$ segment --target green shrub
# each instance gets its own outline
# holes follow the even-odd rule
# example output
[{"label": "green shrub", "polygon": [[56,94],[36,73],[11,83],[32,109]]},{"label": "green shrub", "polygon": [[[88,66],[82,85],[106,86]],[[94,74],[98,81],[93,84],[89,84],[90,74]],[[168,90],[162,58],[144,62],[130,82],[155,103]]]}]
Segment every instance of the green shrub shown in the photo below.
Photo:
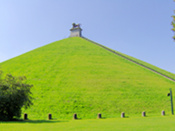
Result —
[{"label": "green shrub", "polygon": [[19,118],[21,115],[21,109],[22,107],[26,108],[30,107],[31,104],[32,106],[32,98],[30,90],[32,86],[32,85],[27,84],[23,81],[27,78],[23,77],[15,77],[10,74],[7,74],[4,78],[2,72],[0,72],[0,120],[12,120],[15,118]]}]

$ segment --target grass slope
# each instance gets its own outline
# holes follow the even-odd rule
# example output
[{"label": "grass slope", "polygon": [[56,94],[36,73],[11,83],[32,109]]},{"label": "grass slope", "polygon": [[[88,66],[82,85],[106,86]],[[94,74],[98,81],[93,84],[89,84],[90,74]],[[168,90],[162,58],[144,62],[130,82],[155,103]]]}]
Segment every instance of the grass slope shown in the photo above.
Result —
[{"label": "grass slope", "polygon": [[104,117],[115,117],[122,112],[126,112],[127,115],[132,116],[139,114],[143,111],[146,111],[150,114],[160,114],[160,111],[164,109],[169,113],[170,109],[170,98],[166,96],[169,91],[169,88],[175,89],[175,83],[161,76],[142,67],[116,55],[85,40],[78,37],[69,38],[59,41],[57,41],[7,61],[0,64],[0,68],[6,73],[10,73],[17,76],[24,75],[28,78],[28,82],[34,85],[32,91],[35,98],[33,106],[30,109],[23,111],[29,114],[29,118],[34,119],[46,119],[48,113],[52,113],[54,118],[68,119],[72,118],[73,113],[78,113],[78,117],[83,118],[96,118],[96,113],[102,113]]},{"label": "grass slope", "polygon": [[95,44],[100,46],[101,47],[106,49],[114,53],[116,53],[116,55],[119,54],[119,56],[123,57],[131,61],[138,63],[138,64],[148,68],[155,71],[156,72],[162,75],[166,75],[164,76],[171,78],[169,79],[175,80],[175,74],[172,73],[164,70],[148,63],[135,58],[122,53],[114,50],[102,45],[97,43],[93,41],[88,39],[89,38],[82,37],[85,39]]}]

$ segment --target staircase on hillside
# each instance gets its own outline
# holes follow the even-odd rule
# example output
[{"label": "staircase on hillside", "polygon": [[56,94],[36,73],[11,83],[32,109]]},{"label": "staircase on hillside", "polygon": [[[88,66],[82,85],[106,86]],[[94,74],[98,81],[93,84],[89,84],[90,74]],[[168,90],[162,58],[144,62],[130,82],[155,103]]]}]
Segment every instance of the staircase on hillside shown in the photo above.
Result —
[{"label": "staircase on hillside", "polygon": [[170,77],[155,70],[151,68],[140,63],[125,56],[111,49],[106,47],[91,40],[87,38],[82,36],[82,38],[95,44],[96,45],[97,45],[115,54],[119,56],[132,62],[145,68],[158,74],[170,80],[175,82],[175,79],[174,79]]},{"label": "staircase on hillside", "polygon": [[96,45],[97,45],[115,54],[119,56],[132,62],[145,68],[158,74],[172,81],[175,81],[175,79],[174,79],[170,77],[155,70],[151,68],[140,63],[125,56],[111,49],[106,47],[91,40],[87,38],[82,36],[82,38],[95,44]]},{"label": "staircase on hillside", "polygon": [[132,59],[123,55],[122,54],[115,51],[102,45],[95,42],[87,38],[82,36],[82,30],[80,26],[80,24],[77,24],[73,23],[72,26],[73,26],[70,30],[71,32],[70,37],[81,37],[86,40],[92,43],[105,49],[123,58],[132,62],[145,68],[151,71],[164,77],[172,81],[175,81],[175,79],[168,76],[147,66]]}]

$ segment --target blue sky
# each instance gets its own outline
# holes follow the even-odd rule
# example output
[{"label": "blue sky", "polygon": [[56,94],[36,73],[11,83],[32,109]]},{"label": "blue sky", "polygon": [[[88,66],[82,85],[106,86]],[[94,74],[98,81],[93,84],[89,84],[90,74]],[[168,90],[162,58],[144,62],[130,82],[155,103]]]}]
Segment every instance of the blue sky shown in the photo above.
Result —
[{"label": "blue sky", "polygon": [[175,73],[175,42],[172,38],[174,34],[171,30],[172,15],[174,15],[175,3],[173,0],[0,0],[0,62],[4,61],[49,43],[69,37],[70,33],[69,29],[71,28],[73,22],[80,23],[83,30],[82,35],[94,41],[113,49],[144,61],[171,72]]}]

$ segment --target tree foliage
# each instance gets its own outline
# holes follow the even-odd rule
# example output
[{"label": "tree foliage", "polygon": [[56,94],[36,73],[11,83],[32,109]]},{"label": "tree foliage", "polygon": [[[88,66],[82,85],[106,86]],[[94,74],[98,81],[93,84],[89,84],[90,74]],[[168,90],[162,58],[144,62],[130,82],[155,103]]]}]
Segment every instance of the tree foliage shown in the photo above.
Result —
[{"label": "tree foliage", "polygon": [[32,102],[32,94],[30,90],[32,86],[32,85],[27,84],[25,83],[26,77],[15,77],[10,74],[8,74],[4,76],[3,75],[2,70],[0,73],[0,120],[13,120],[14,118],[18,118],[21,116],[21,112],[22,108],[23,107],[27,109],[30,105],[34,104]]},{"label": "tree foliage", "polygon": [[[173,18],[172,24],[173,26],[172,30],[175,32],[175,16],[172,16]],[[173,37],[175,41],[175,34]],[[175,1],[175,0],[174,0],[174,1]]]},{"label": "tree foliage", "polygon": [[[172,29],[175,33],[175,16],[173,16],[173,23],[172,21],[173,29]],[[175,34],[173,37],[175,41]]]}]

